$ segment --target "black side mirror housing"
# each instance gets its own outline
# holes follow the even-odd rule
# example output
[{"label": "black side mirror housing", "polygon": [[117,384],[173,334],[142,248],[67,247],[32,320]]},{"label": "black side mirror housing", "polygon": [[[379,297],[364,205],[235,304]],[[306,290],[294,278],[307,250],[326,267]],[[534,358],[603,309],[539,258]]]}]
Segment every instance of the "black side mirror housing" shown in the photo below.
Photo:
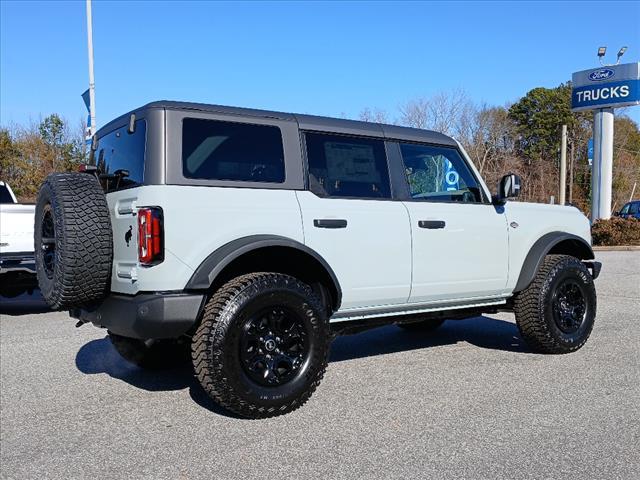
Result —
[{"label": "black side mirror housing", "polygon": [[495,203],[500,204],[504,204],[508,198],[514,198],[519,196],[521,188],[521,179],[518,175],[510,173],[502,177],[499,183],[497,196],[496,194],[493,199]]}]

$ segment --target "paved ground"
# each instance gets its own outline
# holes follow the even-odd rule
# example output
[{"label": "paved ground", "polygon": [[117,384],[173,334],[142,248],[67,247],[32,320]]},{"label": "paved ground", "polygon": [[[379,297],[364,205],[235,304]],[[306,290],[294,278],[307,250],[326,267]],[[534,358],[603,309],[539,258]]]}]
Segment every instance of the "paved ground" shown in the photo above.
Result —
[{"label": "paved ground", "polygon": [[[0,469],[2,478],[260,478],[554,478],[640,478],[640,252],[598,252],[605,266],[597,285],[599,292],[598,320],[591,339],[582,350],[567,356],[542,356],[526,352],[510,314],[447,323],[437,334],[415,335],[391,326],[336,340],[326,378],[307,406],[289,415],[259,422],[230,417],[207,401],[188,369],[159,373],[144,373],[119,358],[102,331],[87,325],[78,330],[64,313],[3,316],[0,322]],[[5,302],[4,311],[20,309]]]}]

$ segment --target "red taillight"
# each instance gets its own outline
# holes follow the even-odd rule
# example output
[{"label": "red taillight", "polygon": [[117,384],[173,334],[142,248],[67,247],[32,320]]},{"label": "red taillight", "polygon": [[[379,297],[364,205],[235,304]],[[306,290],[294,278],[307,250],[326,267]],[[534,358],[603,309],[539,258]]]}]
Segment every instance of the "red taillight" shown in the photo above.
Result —
[{"label": "red taillight", "polygon": [[157,207],[146,207],[138,209],[138,252],[139,262],[144,265],[154,265],[163,261],[164,257],[163,232],[163,219],[162,210]]}]

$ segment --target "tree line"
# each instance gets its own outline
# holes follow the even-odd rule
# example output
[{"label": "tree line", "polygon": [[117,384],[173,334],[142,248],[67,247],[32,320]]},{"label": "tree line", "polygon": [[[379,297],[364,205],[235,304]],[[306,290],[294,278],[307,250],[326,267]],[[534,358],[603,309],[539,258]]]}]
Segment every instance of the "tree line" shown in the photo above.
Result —
[{"label": "tree line", "polygon": [[[568,125],[568,175],[567,200],[588,214],[590,208],[591,170],[587,161],[587,144],[592,132],[592,112],[571,113],[571,85],[567,83],[554,88],[534,88],[512,105],[494,106],[476,104],[462,91],[442,92],[429,97],[413,99],[399,106],[396,112],[391,113],[375,108],[364,108],[358,118],[365,121],[395,124],[433,130],[453,136],[463,145],[490,188],[494,189],[503,174],[510,172],[520,175],[524,181],[520,199],[525,201],[549,203],[551,195],[558,199],[559,185],[559,151],[562,124]],[[21,201],[33,201],[44,178],[52,171],[76,171],[79,165],[87,161],[87,150],[84,138],[84,125],[72,128],[68,122],[55,113],[39,121],[25,126],[15,125],[0,127],[0,180],[8,181]],[[640,199],[640,131],[636,123],[623,114],[617,113],[615,120],[614,151],[613,208],[618,209],[633,196]]]},{"label": "tree line", "polygon": [[[564,123],[568,128],[567,156],[568,170],[567,200],[588,214],[590,210],[591,170],[587,159],[588,141],[592,134],[593,112],[571,112],[571,83],[566,83],[554,88],[534,88],[512,105],[500,106],[477,105],[461,90],[435,94],[430,97],[413,99],[399,106],[396,112],[391,113],[375,108],[364,108],[358,118],[365,121],[395,124],[433,130],[453,136],[462,144],[490,188],[494,189],[503,174],[510,172],[520,175],[523,181],[521,200],[548,203],[553,195],[558,202],[561,128]],[[613,184],[613,209],[619,209],[633,196],[640,199],[640,132],[637,124],[618,110],[615,118]]]},{"label": "tree line", "polygon": [[38,122],[31,122],[26,125],[12,125],[0,128],[0,180],[4,181],[9,183],[20,202],[34,202],[41,184],[49,173],[64,171],[76,171],[79,165],[86,162],[88,152],[84,139],[84,125],[80,124],[74,129],[70,124],[57,114],[52,114]]}]

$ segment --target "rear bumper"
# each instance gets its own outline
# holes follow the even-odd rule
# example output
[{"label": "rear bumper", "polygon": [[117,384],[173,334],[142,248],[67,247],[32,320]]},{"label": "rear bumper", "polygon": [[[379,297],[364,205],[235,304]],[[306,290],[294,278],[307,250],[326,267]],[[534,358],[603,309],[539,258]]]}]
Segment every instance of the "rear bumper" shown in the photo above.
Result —
[{"label": "rear bumper", "polygon": [[195,324],[205,297],[204,294],[181,293],[146,293],[133,296],[112,294],[95,307],[88,309],[75,309],[70,311],[70,315],[86,323],[90,322],[97,326],[106,328],[116,334],[132,338],[145,339],[176,338],[186,333]]},{"label": "rear bumper", "polygon": [[34,252],[2,252],[0,255],[0,273],[17,272],[19,271],[36,274]]}]

